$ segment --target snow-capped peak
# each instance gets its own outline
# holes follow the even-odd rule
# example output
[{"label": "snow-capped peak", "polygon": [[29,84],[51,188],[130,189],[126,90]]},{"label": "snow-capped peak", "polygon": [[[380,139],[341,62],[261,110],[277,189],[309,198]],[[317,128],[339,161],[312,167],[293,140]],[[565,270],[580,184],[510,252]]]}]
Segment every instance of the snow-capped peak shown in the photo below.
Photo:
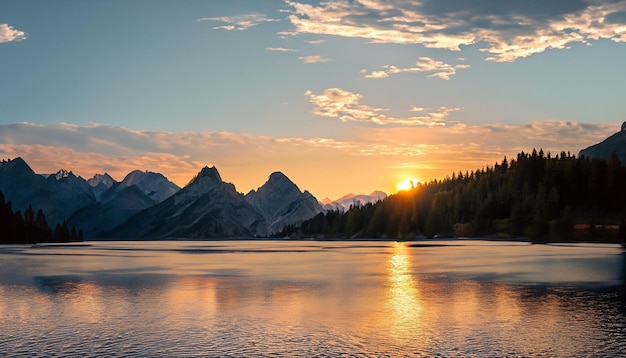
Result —
[{"label": "snow-capped peak", "polygon": [[56,172],[54,176],[56,180],[59,180],[73,176],[75,175],[70,171],[64,170],[66,169],[61,169],[57,173]]},{"label": "snow-capped peak", "polygon": [[384,200],[387,196],[387,194],[381,191],[375,191],[368,195],[360,194],[356,195],[351,193],[331,202],[323,201],[322,204],[325,210],[337,210],[344,211],[348,210],[352,206],[361,206],[370,203],[375,203],[379,201]]}]

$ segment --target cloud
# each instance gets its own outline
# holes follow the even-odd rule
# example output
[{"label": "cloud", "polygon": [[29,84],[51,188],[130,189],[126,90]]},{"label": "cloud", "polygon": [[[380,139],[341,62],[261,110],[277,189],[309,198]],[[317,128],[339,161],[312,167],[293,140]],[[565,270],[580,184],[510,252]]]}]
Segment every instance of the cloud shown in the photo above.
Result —
[{"label": "cloud", "polygon": [[427,77],[435,77],[446,80],[450,80],[450,76],[455,75],[457,70],[469,68],[471,66],[464,64],[459,64],[454,66],[428,57],[419,57],[419,58],[414,67],[406,68],[401,68],[391,65],[386,65],[382,66],[382,70],[374,71],[367,73],[367,70],[361,70],[365,78],[384,78],[388,77],[392,74],[407,73],[422,73],[420,72],[430,73]]},{"label": "cloud", "polygon": [[307,43],[316,45],[317,44],[321,44],[325,42],[327,40],[319,39],[317,40],[312,40],[306,41]]},{"label": "cloud", "polygon": [[[304,92],[310,102],[316,106],[312,113],[320,116],[338,118],[343,122],[361,122],[372,123],[380,125],[393,124],[417,126],[441,126],[445,125],[444,119],[452,112],[460,110],[459,108],[453,108],[441,107],[436,111],[427,113],[422,116],[396,117],[388,116],[383,113],[387,109],[377,108],[359,103],[363,97],[361,94],[354,93],[337,88],[330,88],[318,95],[314,94],[310,91]],[[425,111],[425,109],[413,107],[411,111],[418,112]]]},{"label": "cloud", "polygon": [[329,35],[367,39],[375,43],[419,44],[425,47],[460,51],[463,46],[477,45],[488,54],[487,61],[508,62],[543,52],[548,49],[565,49],[575,43],[588,43],[592,40],[607,39],[617,42],[626,42],[626,1],[585,0],[562,0],[545,1],[540,4],[521,1],[486,0],[482,1],[448,0],[397,1],[381,0],[360,0],[350,2],[331,0],[315,5],[286,0],[291,9],[289,20],[295,28],[292,34],[304,34]]},{"label": "cloud", "polygon": [[278,47],[267,47],[266,50],[268,51],[285,52],[297,52],[298,50],[288,48]]},{"label": "cloud", "polygon": [[11,26],[5,23],[6,24],[0,24],[0,43],[4,43],[8,42],[25,40],[27,38],[26,34],[22,31],[18,30]]},{"label": "cloud", "polygon": [[[86,178],[106,171],[119,181],[129,172],[136,169],[159,172],[183,187],[204,165],[216,165],[225,181],[233,181],[238,189],[244,191],[258,188],[272,171],[281,170],[303,189],[307,189],[319,197],[339,197],[349,192],[370,192],[375,189],[392,190],[395,184],[392,178],[402,172],[424,180],[440,179],[455,172],[481,168],[501,160],[505,155],[510,159],[523,150],[528,152],[537,147],[554,154],[569,150],[575,155],[581,149],[599,142],[620,129],[620,124],[592,124],[561,120],[545,120],[516,125],[500,124],[468,125],[456,122],[445,126],[382,127],[356,126],[350,137],[342,140],[331,138],[276,137],[226,132],[167,132],[139,130],[100,124],[82,126],[66,123],[42,125],[30,123],[0,124],[0,158],[23,157],[37,173],[54,173],[62,167]],[[348,102],[360,99],[359,95],[346,93],[336,95]]]},{"label": "cloud", "polygon": [[324,63],[333,61],[332,59],[326,58],[322,58],[322,57],[318,55],[313,55],[315,56],[306,56],[298,57],[298,59],[305,63],[311,64],[312,63]]},{"label": "cloud", "polygon": [[269,18],[262,14],[255,13],[251,14],[245,14],[233,16],[211,17],[197,19],[196,21],[202,21],[217,22],[224,23],[224,25],[218,26],[213,27],[213,29],[219,29],[241,31],[246,30],[254,26],[267,22],[272,22],[281,21],[278,19],[273,19]]}]

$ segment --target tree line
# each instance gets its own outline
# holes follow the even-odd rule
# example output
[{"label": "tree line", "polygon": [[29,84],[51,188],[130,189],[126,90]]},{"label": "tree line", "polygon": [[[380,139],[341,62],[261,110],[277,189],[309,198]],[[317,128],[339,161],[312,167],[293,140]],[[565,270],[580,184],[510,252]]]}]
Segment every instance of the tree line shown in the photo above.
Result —
[{"label": "tree line", "polygon": [[73,225],[70,230],[66,221],[61,224],[57,224],[53,231],[49,226],[44,214],[40,208],[36,214],[31,205],[23,213],[19,210],[14,212],[10,201],[6,202],[4,194],[0,190],[0,233],[0,244],[28,244],[41,243],[60,242],[83,241],[83,234],[82,230],[77,230]]},{"label": "tree line", "polygon": [[535,240],[552,240],[619,241],[619,236],[626,236],[626,224],[623,219],[626,213],[626,170],[614,152],[608,160],[579,157],[563,152],[555,156],[533,149],[532,153],[519,153],[515,159],[509,161],[505,158],[493,166],[466,173],[459,172],[440,180],[416,184],[412,189],[399,192],[378,203],[352,207],[345,212],[335,210],[321,213],[298,226],[287,227],[276,236],[302,236],[322,238],[373,238],[458,237],[526,237]]}]

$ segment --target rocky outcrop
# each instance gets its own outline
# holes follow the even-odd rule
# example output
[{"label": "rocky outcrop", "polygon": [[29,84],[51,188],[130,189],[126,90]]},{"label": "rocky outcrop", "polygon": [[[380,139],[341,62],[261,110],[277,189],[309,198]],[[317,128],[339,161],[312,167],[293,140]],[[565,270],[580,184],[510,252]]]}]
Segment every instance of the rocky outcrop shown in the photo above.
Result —
[{"label": "rocky outcrop", "polygon": [[298,224],[313,217],[323,210],[322,207],[314,196],[307,191],[302,192],[293,182],[282,173],[276,172],[271,174],[266,183],[255,191],[251,191],[246,195],[245,199],[264,216],[268,224],[269,233],[276,233],[288,225]]}]

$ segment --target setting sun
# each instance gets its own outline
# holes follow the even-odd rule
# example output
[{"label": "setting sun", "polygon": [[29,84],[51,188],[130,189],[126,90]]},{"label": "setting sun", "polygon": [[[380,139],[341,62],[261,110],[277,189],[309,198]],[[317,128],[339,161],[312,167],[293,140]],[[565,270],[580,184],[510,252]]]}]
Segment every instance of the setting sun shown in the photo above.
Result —
[{"label": "setting sun", "polygon": [[409,190],[415,187],[420,182],[418,179],[410,178],[396,184],[396,191],[404,191]]}]

